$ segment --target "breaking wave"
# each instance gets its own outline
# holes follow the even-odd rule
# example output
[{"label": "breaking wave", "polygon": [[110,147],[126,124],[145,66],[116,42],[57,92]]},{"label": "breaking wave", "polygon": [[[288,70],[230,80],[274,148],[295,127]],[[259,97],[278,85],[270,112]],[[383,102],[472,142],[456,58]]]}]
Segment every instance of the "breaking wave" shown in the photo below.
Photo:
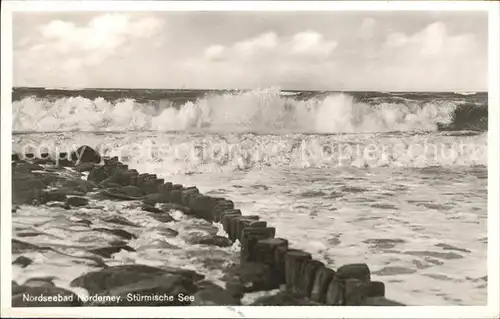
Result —
[{"label": "breaking wave", "polygon": [[23,98],[13,103],[13,132],[87,131],[119,131],[142,130],[161,131],[198,130],[220,132],[292,132],[315,133],[360,133],[421,130],[426,131],[472,129],[487,130],[487,106],[467,105],[465,109],[481,109],[473,115],[481,117],[479,126],[466,124],[463,120],[471,118],[461,116],[459,125],[454,125],[457,117],[455,113],[464,103],[458,100],[415,101],[399,97],[389,101],[385,100],[357,101],[349,94],[333,93],[301,100],[294,95],[285,94],[277,89],[264,89],[244,92],[235,92],[208,95],[193,101],[188,101],[178,106],[167,100],[156,100],[144,103],[128,98],[109,101],[103,98],[90,99],[83,97],[61,97],[54,99],[32,96]]}]

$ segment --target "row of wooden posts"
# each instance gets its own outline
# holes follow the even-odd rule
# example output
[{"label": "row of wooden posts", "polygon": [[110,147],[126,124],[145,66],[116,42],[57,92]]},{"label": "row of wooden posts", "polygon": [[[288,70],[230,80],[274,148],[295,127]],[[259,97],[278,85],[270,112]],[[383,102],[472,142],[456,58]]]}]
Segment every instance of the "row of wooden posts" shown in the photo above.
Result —
[{"label": "row of wooden posts", "polygon": [[340,267],[336,271],[328,267],[321,262],[313,259],[310,253],[289,247],[288,239],[276,238],[276,229],[270,226],[257,215],[243,215],[241,210],[235,208],[232,200],[202,195],[196,187],[184,187],[180,184],[164,183],[164,179],[157,179],[156,175],[144,174],[139,174],[132,179],[131,183],[146,189],[156,188],[160,195],[170,202],[190,208],[188,214],[216,223],[221,223],[228,236],[233,242],[239,241],[241,248],[241,264],[250,263],[260,263],[268,267],[271,273],[270,282],[265,287],[274,288],[285,287],[286,291],[297,297],[307,298],[315,303],[329,305],[359,305],[402,306],[402,304],[386,299],[384,283],[379,281],[371,281],[369,267],[365,264],[350,264]]}]

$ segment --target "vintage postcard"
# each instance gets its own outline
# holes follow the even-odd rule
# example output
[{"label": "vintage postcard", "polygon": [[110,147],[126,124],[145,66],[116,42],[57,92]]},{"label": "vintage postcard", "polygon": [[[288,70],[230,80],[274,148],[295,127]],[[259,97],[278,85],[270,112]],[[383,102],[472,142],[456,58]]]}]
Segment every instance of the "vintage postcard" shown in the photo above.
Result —
[{"label": "vintage postcard", "polygon": [[9,1],[2,4],[2,193],[2,317],[152,317],[195,318],[266,317],[492,318],[498,316],[498,174],[499,2],[380,2],[152,1]]}]

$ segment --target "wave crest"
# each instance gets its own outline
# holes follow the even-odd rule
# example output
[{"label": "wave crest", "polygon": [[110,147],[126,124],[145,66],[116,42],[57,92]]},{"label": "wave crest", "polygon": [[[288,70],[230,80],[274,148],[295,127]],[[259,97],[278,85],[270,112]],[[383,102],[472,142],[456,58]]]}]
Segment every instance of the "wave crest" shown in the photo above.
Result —
[{"label": "wave crest", "polygon": [[209,95],[192,102],[187,102],[177,107],[165,100],[140,103],[133,99],[122,99],[113,101],[97,98],[93,100],[82,97],[64,97],[53,100],[47,98],[27,97],[13,103],[13,131],[47,131],[117,131],[140,130],[166,131],[193,130],[232,132],[293,132],[316,133],[359,133],[420,130],[433,131],[438,129],[438,123],[447,125],[453,121],[455,110],[460,103],[447,101],[422,102],[400,99],[393,103],[379,102],[356,102],[352,96],[338,93],[301,100],[292,96],[283,95],[279,89],[264,89],[251,91]]}]

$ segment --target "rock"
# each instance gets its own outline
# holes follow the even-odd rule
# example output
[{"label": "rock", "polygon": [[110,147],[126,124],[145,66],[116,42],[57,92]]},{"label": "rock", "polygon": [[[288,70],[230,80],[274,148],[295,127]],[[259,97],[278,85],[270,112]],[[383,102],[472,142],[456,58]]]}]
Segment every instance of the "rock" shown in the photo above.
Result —
[{"label": "rock", "polygon": [[129,220],[122,216],[114,215],[112,216],[111,216],[103,218],[103,220],[109,223],[112,223],[127,226],[136,227],[140,227],[139,225],[129,221]]},{"label": "rock", "polygon": [[167,237],[175,237],[179,235],[179,232],[173,229],[169,228],[162,228],[158,230],[159,234],[160,234]]},{"label": "rock", "polygon": [[34,287],[55,287],[55,285],[52,281],[57,278],[53,276],[48,276],[46,277],[37,277],[31,278],[24,282],[23,286]]},{"label": "rock", "polygon": [[158,240],[154,240],[150,245],[141,247],[152,247],[158,249],[174,249],[176,250],[181,249],[181,248],[168,242],[167,240],[163,239],[156,239]]},{"label": "rock", "polygon": [[82,163],[74,167],[74,170],[78,172],[90,172],[95,167],[95,163]]},{"label": "rock", "polygon": [[48,192],[47,200],[52,201],[58,201],[57,198],[62,198],[64,195],[65,199],[68,196],[84,196],[85,192],[81,190],[77,190],[72,188],[62,188],[54,190]]},{"label": "rock", "polygon": [[160,209],[155,207],[155,206],[147,204],[143,204],[141,208],[142,208],[143,212],[144,211],[155,213],[163,213],[163,210]]},{"label": "rock", "polygon": [[41,179],[37,177],[33,174],[27,173],[17,173],[13,172],[12,181],[12,204],[15,205],[27,204],[31,204],[35,201],[39,202],[43,194],[41,190],[42,190],[47,186]]},{"label": "rock", "polygon": [[272,271],[269,265],[261,263],[254,262],[250,262],[242,265],[235,265],[227,270],[226,276],[224,277],[230,281],[237,281],[241,283],[245,288],[245,292],[265,291],[275,289],[279,287],[277,283],[272,280]]},{"label": "rock", "polygon": [[200,235],[199,233],[195,233],[194,236],[191,237],[187,239],[188,243],[193,244],[209,245],[213,246],[222,247],[227,247],[232,246],[232,241],[227,238],[228,237],[205,235]]},{"label": "rock", "polygon": [[86,226],[89,227],[93,223],[90,220],[82,218],[82,219],[71,220],[73,221],[73,223],[77,224],[81,224]]},{"label": "rock", "polygon": [[165,212],[170,212],[168,211],[174,210],[179,211],[187,215],[190,215],[191,213],[191,212],[190,208],[178,204],[170,203],[161,203],[163,204],[159,204],[160,208]]},{"label": "rock", "polygon": [[99,228],[94,228],[91,230],[107,233],[112,234],[128,240],[137,238],[137,236],[125,230],[121,229],[117,229]]},{"label": "rock", "polygon": [[27,251],[40,251],[49,250],[49,248],[45,247],[41,247],[30,243],[24,242],[14,238],[13,237],[11,241],[12,245],[12,253],[21,253]]},{"label": "rock", "polygon": [[107,156],[105,157],[103,157],[104,163],[106,165],[113,165],[119,163],[119,158],[116,156],[115,156],[111,158]]},{"label": "rock", "polygon": [[34,237],[45,234],[43,232],[35,231],[27,231],[25,232],[20,232],[16,234],[18,238],[19,237]]},{"label": "rock", "polygon": [[[73,180],[67,180],[63,183],[62,187],[66,189],[74,189],[72,190],[80,191],[85,193],[91,191],[96,188],[97,188],[97,184],[95,182],[87,180],[75,179]],[[68,190],[68,191],[67,195],[71,195],[70,191]]]},{"label": "rock", "polygon": [[226,290],[221,287],[209,282],[203,282],[197,285],[199,290],[193,295],[194,300],[190,305],[197,306],[203,306],[218,305],[222,306],[237,305],[242,305],[239,299],[233,295],[230,291]]},{"label": "rock", "polygon": [[118,199],[125,200],[137,200],[141,199],[144,194],[143,190],[137,186],[129,185],[128,186],[124,186],[105,190],[102,192],[105,196]]},{"label": "rock", "polygon": [[65,202],[52,202],[45,205],[48,207],[57,208],[70,209],[71,207],[70,205]]},{"label": "rock", "polygon": [[122,244],[113,245],[111,246],[98,248],[89,250],[89,252],[90,252],[105,258],[111,258],[112,255],[121,251],[122,250],[131,251],[129,252],[133,252],[137,251],[124,243],[120,243]]},{"label": "rock", "polygon": [[35,158],[37,159],[33,160],[33,164],[38,165],[46,165],[51,164],[49,165],[54,165],[56,164],[54,160],[50,158]]},{"label": "rock", "polygon": [[44,169],[44,167],[40,165],[27,162],[21,162],[16,165],[15,164],[14,170],[17,172],[24,172],[43,171]]},{"label": "rock", "polygon": [[81,163],[100,163],[101,161],[101,157],[99,153],[92,148],[86,145],[84,145],[80,147],[75,151],[71,153],[71,158],[74,163],[75,161],[77,165]]},{"label": "rock", "polygon": [[160,213],[162,214],[157,214],[151,215],[154,219],[160,222],[167,223],[174,221],[175,221],[175,219],[167,213]]},{"label": "rock", "polygon": [[103,166],[95,166],[90,172],[87,178],[87,180],[92,181],[96,183],[100,183],[110,176],[109,175],[107,168]]},{"label": "rock", "polygon": [[76,197],[76,196],[74,197],[69,197],[66,202],[71,206],[75,207],[79,207],[88,205],[89,201],[88,199],[80,197]]},{"label": "rock", "polygon": [[67,197],[65,193],[62,191],[57,190],[53,190],[45,193],[45,197],[47,201],[47,202],[56,201],[65,202]]},{"label": "rock", "polygon": [[465,252],[470,253],[471,251],[467,249],[453,246],[448,244],[443,243],[439,243],[434,246],[442,248],[444,250],[453,250],[461,252]]},{"label": "rock", "polygon": [[[42,286],[38,287],[22,286],[13,287],[12,302],[12,307],[52,307],[75,306],[80,306],[83,304],[76,294],[68,290],[53,286]],[[27,301],[24,296],[29,296],[32,300]]]},{"label": "rock", "polygon": [[[142,265],[130,265],[116,266],[85,274],[73,280],[70,285],[74,287],[76,286],[86,288],[90,295],[97,294],[103,296],[121,296],[122,302],[120,305],[137,305],[158,306],[186,304],[186,302],[179,303],[176,296],[181,293],[186,295],[190,295],[195,291],[196,287],[195,283],[201,280],[205,277],[193,271],[174,268],[168,268],[164,269]],[[164,294],[175,296],[172,302],[162,300],[142,301],[137,300],[127,301],[127,294],[146,296],[151,294],[160,295]]]},{"label": "rock", "polygon": [[59,175],[57,173],[49,172],[48,173],[47,169],[43,172],[33,172],[33,175],[43,183],[46,185],[56,186],[57,183],[66,179],[66,178]]},{"label": "rock", "polygon": [[114,179],[110,178],[108,178],[103,181],[99,183],[99,187],[102,188],[118,188],[122,186],[118,183],[110,181]]},{"label": "rock", "polygon": [[14,265],[19,265],[23,268],[27,267],[28,266],[32,263],[33,263],[33,260],[29,258],[23,256],[19,256],[19,257],[15,259],[12,263]]},{"label": "rock", "polygon": [[25,287],[24,286],[20,286],[16,281],[12,280],[11,283],[12,291],[12,295],[18,294],[19,293],[23,291],[24,291]]},{"label": "rock", "polygon": [[[106,171],[106,175],[107,177],[103,180],[99,182],[99,186],[102,188],[108,188],[112,187],[108,185],[112,184],[113,185],[119,185],[115,187],[118,187],[123,186],[118,183],[118,180],[115,175],[111,176],[110,177]],[[103,170],[106,170],[106,167],[102,167]]]},{"label": "rock", "polygon": [[211,223],[199,220],[197,220],[198,223],[191,225],[186,225],[184,228],[185,231],[189,231],[189,235],[196,236],[203,236],[205,235],[216,236],[218,232],[218,227],[215,226]]},{"label": "rock", "polygon": [[56,165],[62,167],[73,167],[74,165],[74,163],[68,158],[68,154],[65,152],[60,152],[55,160],[56,161]]},{"label": "rock", "polygon": [[[128,285],[122,285],[108,290],[101,295],[106,296],[117,296],[121,297],[121,301],[118,305],[139,306],[176,306],[189,305],[192,301],[189,299],[181,299],[181,296],[190,296],[194,291],[192,282],[181,276],[172,274],[163,274],[141,280]],[[143,296],[153,295],[165,297],[166,295],[166,299],[154,299],[148,300],[143,298]],[[111,303],[107,305],[113,305],[116,303]]]},{"label": "rock", "polygon": [[150,205],[154,205],[158,203],[168,203],[169,200],[165,194],[156,193],[152,193],[145,195],[142,200],[144,201],[143,202]]}]

